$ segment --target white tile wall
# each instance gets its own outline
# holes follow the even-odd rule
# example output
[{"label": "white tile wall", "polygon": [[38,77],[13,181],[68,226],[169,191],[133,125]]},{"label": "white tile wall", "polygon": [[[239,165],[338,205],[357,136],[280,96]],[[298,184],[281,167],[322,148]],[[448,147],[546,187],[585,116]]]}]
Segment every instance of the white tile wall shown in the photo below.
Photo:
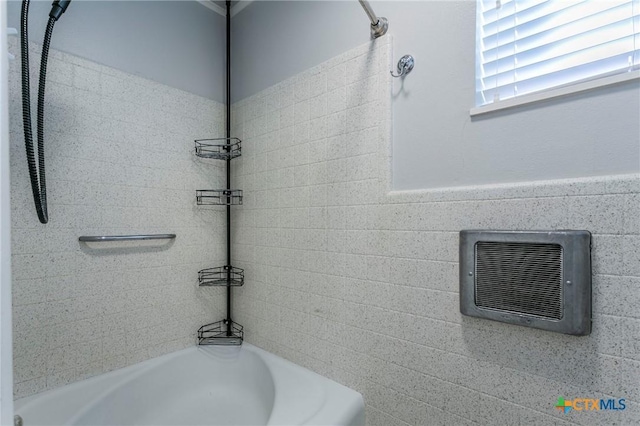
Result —
[{"label": "white tile wall", "polygon": [[[246,284],[235,295],[236,319],[245,326],[247,341],[306,366],[364,393],[369,425],[506,424],[638,424],[640,420],[640,280],[639,175],[429,191],[390,192],[390,39],[384,38],[344,54],[236,104],[233,113],[234,133],[243,139],[243,157],[234,165],[234,178],[245,194],[245,203],[234,222],[235,265],[246,268]],[[510,229],[587,229],[593,233],[594,309],[593,333],[588,337],[575,337],[460,316],[458,302],[458,231],[471,228]],[[627,411],[561,414],[553,407],[559,396],[595,398],[606,397],[627,398]]]},{"label": "white tile wall", "polygon": [[[205,210],[195,207],[195,189],[219,188],[223,178],[224,164],[196,159],[192,154],[194,138],[223,136],[224,105],[57,51],[51,51],[46,96],[45,145],[50,221],[46,226],[39,224],[32,201],[22,133],[19,61],[11,63],[11,155],[15,393],[19,398],[194,344],[198,326],[221,318],[224,300],[221,290],[197,287],[197,270],[222,264],[224,257],[224,212],[217,208]],[[79,235],[138,234],[143,233],[176,233],[178,238],[172,243],[78,243]],[[39,67],[38,46],[32,46],[32,69]],[[38,82],[34,74],[31,84],[35,90]],[[14,39],[11,50],[19,51]],[[35,118],[35,95],[32,110]]]}]

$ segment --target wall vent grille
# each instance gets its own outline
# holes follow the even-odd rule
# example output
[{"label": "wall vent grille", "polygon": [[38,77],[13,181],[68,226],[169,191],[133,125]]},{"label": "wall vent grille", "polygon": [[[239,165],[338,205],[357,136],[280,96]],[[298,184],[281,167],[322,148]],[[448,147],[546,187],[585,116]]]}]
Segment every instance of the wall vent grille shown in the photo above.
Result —
[{"label": "wall vent grille", "polygon": [[563,314],[562,291],[562,247],[557,244],[512,243],[478,242],[475,248],[476,252],[475,295],[476,305],[481,307],[522,313],[560,320]]},{"label": "wall vent grille", "polygon": [[589,335],[591,328],[591,234],[587,231],[503,231],[465,230],[460,232],[460,312],[466,315],[575,335]]}]

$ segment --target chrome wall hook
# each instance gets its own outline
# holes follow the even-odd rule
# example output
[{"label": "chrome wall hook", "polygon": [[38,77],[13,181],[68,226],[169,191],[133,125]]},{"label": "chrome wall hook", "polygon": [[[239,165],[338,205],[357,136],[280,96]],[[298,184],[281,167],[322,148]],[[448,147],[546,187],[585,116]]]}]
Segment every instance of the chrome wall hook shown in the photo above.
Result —
[{"label": "chrome wall hook", "polygon": [[411,72],[414,67],[415,61],[413,55],[404,55],[398,62],[397,67],[398,75],[393,74],[393,71],[390,71],[391,75],[396,78],[403,77],[407,75]]}]

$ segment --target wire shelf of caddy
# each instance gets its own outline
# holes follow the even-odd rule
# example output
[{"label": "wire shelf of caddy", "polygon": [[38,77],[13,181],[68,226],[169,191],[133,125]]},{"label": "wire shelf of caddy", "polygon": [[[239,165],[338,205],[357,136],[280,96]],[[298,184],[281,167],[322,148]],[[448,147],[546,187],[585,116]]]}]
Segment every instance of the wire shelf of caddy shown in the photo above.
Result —
[{"label": "wire shelf of caddy", "polygon": [[213,190],[196,190],[196,200],[198,205],[243,205],[243,195],[242,190],[218,189]]},{"label": "wire shelf of caddy", "polygon": [[242,286],[244,283],[244,269],[234,267],[229,265],[224,266],[204,269],[198,272],[198,278],[199,286],[207,287],[210,286]]},{"label": "wire shelf of caddy", "polygon": [[211,159],[227,160],[241,156],[241,140],[232,136],[231,138],[224,138],[202,139],[195,140],[195,155],[199,157]]},{"label": "wire shelf of caddy", "polygon": [[198,345],[241,345],[243,340],[243,326],[232,321],[228,321],[226,319],[202,326],[198,331]]}]

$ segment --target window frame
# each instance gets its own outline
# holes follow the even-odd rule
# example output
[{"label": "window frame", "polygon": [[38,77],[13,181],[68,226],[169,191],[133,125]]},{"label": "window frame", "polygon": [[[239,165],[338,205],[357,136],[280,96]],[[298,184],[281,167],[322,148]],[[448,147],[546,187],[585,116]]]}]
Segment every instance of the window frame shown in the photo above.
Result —
[{"label": "window frame", "polygon": [[[486,104],[472,107],[469,112],[471,117],[477,116],[493,112],[560,98],[605,87],[618,85],[635,81],[640,82],[640,69],[637,68],[629,71],[593,77],[583,80],[578,80],[564,85],[553,87],[530,93],[496,101]],[[479,60],[481,47],[477,36],[479,31],[477,27],[481,19],[482,10],[479,4],[479,0],[475,0],[476,9],[475,68],[474,104],[476,103],[478,94],[477,90],[479,81],[482,77],[481,68],[482,64]]]}]

